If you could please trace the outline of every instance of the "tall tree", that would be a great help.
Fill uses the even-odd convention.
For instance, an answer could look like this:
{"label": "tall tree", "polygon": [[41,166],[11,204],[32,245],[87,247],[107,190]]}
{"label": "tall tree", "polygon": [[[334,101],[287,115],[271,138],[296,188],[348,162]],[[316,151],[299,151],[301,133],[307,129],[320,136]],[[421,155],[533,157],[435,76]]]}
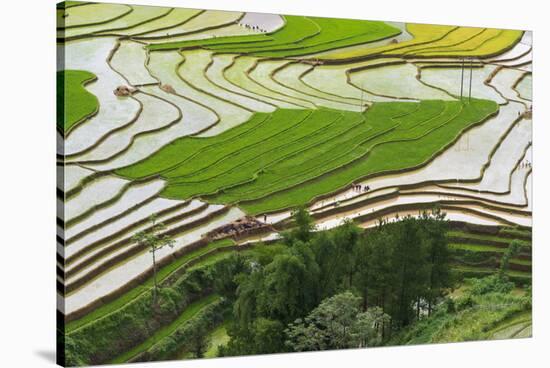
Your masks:
{"label": "tall tree", "polygon": [[276,319],[287,323],[303,315],[316,306],[319,301],[318,292],[319,267],[316,262],[312,251],[308,244],[297,242],[285,252],[275,257],[272,263],[265,267],[264,281],[262,291],[258,297],[258,308],[261,315],[267,318]]}
{"label": "tall tree", "polygon": [[284,325],[280,321],[263,318],[257,318],[253,325],[253,333],[252,339],[254,346],[254,354],[263,354],[278,353],[288,351],[284,343]]}
{"label": "tall tree", "polygon": [[393,229],[394,227],[397,234],[396,245],[393,262],[396,275],[395,295],[394,306],[392,314],[392,322],[397,329],[407,325],[412,321],[414,313],[413,304],[418,305],[419,297],[425,294],[425,290],[429,273],[428,273],[426,249],[420,235],[418,220],[410,216],[403,219],[399,222],[388,225]]}
{"label": "tall tree", "polygon": [[380,334],[377,327],[387,317],[378,309],[364,313],[360,311],[361,298],[347,291],[326,299],[306,317],[290,324],[286,330],[287,338],[287,345],[295,351],[307,351],[364,347],[374,345],[380,342]]}
{"label": "tall tree", "polygon": [[396,276],[393,262],[394,258],[393,254],[396,247],[396,240],[394,235],[389,231],[385,222],[380,222],[376,228],[372,229],[361,239],[356,258],[358,263],[358,267],[357,288],[361,293],[363,297],[363,309],[367,310],[369,305],[380,306],[385,312],[392,294],[392,287],[395,283]]}
{"label": "tall tree", "polygon": [[319,287],[323,298],[333,295],[340,290],[351,289],[360,260],[358,257],[358,250],[359,242],[362,236],[361,231],[352,221],[347,221],[342,225],[330,231],[322,232],[313,238],[310,243],[315,254],[316,260],[320,268],[320,280]]}
{"label": "tall tree", "polygon": [[293,220],[296,227],[287,233],[283,234],[285,242],[291,246],[295,241],[300,241],[306,243],[311,239],[313,230],[315,228],[313,220],[306,208],[302,206],[295,210],[293,214]]}
{"label": "tall tree", "polygon": [[354,274],[355,274],[357,263],[356,255],[361,233],[358,227],[350,220],[346,220],[343,224],[336,229],[333,234],[334,238],[334,242],[337,246],[339,256],[338,258],[341,263],[346,276],[345,285],[348,289],[352,288]]}
{"label": "tall tree", "polygon": [[209,342],[208,332],[203,323],[197,328],[195,329],[189,338],[190,344],[190,350],[196,358],[203,358],[208,348],[210,341]]}
{"label": "tall tree", "polygon": [[133,236],[133,241],[149,250],[152,255],[153,271],[153,280],[154,284],[153,293],[153,305],[157,305],[158,286],[157,275],[156,252],[167,246],[173,248],[175,241],[170,236],[163,234],[166,228],[162,222],[157,222],[157,217],[153,214],[149,219],[151,226],[144,230],[137,233]]}
{"label": "tall tree", "polygon": [[452,286],[452,279],[450,263],[451,263],[451,254],[448,245],[447,235],[448,227],[448,223],[446,219],[446,214],[442,212],[439,208],[435,208],[430,214],[424,212],[419,223],[422,225],[424,233],[422,237],[428,252],[430,273],[428,287],[424,296],[428,304],[428,314],[431,315],[433,307],[437,300],[443,296],[446,290]]}
{"label": "tall tree", "polygon": [[230,300],[234,299],[238,287],[237,276],[249,272],[250,264],[240,252],[237,252],[228,257],[221,260],[213,265],[213,275],[214,289],[216,293],[221,295]]}

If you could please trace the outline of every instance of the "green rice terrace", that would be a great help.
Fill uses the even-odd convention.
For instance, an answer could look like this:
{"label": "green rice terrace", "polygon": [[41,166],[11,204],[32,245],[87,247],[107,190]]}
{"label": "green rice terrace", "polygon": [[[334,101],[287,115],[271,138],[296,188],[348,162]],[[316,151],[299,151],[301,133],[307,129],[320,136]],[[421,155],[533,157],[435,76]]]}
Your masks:
{"label": "green rice terrace", "polygon": [[[57,42],[60,60],[57,71],[58,201],[57,235],[58,331],[66,365],[85,365],[392,345],[529,337],[531,333],[532,213],[532,37],[529,31],[298,16],[68,1],[57,5]],[[342,341],[331,340],[330,328],[322,329],[323,342],[307,334],[323,325],[327,311],[342,308],[365,326],[378,326]],[[151,250],[152,233],[162,246]]]}

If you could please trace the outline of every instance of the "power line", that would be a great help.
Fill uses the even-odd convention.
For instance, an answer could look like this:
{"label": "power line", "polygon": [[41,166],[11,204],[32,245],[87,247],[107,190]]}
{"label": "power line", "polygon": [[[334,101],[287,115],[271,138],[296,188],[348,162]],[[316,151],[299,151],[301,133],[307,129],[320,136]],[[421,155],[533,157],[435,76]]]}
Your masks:
{"label": "power line", "polygon": [[463,93],[463,86],[464,70],[464,57],[462,60],[461,77],[461,83],[460,94],[460,98],[462,101]]}
{"label": "power line", "polygon": [[470,58],[470,78],[469,93],[469,97],[468,99],[469,103],[471,99],[472,81],[472,76],[473,64],[473,60],[474,59]]}

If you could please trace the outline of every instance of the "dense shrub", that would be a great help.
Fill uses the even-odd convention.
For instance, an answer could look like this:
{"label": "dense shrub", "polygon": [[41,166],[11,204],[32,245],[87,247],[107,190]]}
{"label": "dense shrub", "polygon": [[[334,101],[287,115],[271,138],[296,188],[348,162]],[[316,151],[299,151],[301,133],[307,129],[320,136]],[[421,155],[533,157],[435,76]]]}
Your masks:
{"label": "dense shrub", "polygon": [[175,332],[158,342],[152,347],[135,358],[133,361],[155,361],[171,359],[179,352],[184,351],[194,352],[197,348],[196,344],[206,338],[207,332],[223,321],[223,311],[227,306],[227,301],[223,299],[206,306],[195,316],[178,327]]}
{"label": "dense shrub", "polygon": [[514,287],[514,283],[505,278],[501,277],[497,275],[492,275],[487,277],[479,279],[470,279],[469,281],[471,284],[470,293],[473,295],[482,295],[490,293],[501,293],[505,294],[510,292]]}

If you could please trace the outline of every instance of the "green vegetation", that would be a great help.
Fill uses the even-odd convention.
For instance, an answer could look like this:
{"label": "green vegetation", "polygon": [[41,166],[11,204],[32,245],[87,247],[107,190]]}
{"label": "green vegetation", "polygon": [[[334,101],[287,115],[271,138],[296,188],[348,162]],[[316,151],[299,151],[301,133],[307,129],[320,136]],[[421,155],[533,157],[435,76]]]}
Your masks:
{"label": "green vegetation", "polygon": [[493,329],[487,333],[488,338],[493,339],[503,339],[531,337],[532,315],[531,311],[525,311],[527,312],[520,313],[510,318],[499,324]]}
{"label": "green vegetation", "polygon": [[209,304],[213,303],[219,299],[219,297],[215,295],[211,295],[187,306],[177,319],[176,319],[168,325],[156,331],[155,333],[142,343],[127,351],[110,362],[113,364],[120,364],[126,362],[141,352],[147,350],[160,341],[175,332],[182,324],[186,322],[198,313],[202,309]]}
{"label": "green vegetation", "polygon": [[[490,276],[483,279],[467,280],[467,291],[458,299],[447,295],[457,280],[451,270],[453,251],[447,243],[448,227],[444,214],[436,209],[431,213],[425,213],[419,218],[407,217],[398,222],[388,223],[382,222],[374,229],[363,231],[350,222],[330,231],[313,232],[312,218],[305,210],[296,210],[292,229],[283,234],[283,244],[237,252],[213,253],[192,267],[179,269],[175,264],[159,269],[159,295],[157,304],[152,303],[151,287],[110,313],[85,324],[66,335],[68,360],[79,365],[112,362],[164,360],[180,356],[188,357],[219,356],[374,346],[387,344],[462,341],[506,334],[521,336],[530,334],[529,321],[512,322],[521,313],[528,313],[530,297],[510,293],[515,286],[506,275],[514,273],[508,270],[522,246],[513,241],[506,252],[509,262],[502,260],[499,273],[494,266]],[[230,240],[212,243],[177,260],[179,267],[202,254],[232,245]]]}
{"label": "green vegetation", "polygon": [[74,127],[87,119],[98,111],[99,107],[99,102],[96,96],[85,89],[85,85],[98,79],[93,73],[79,70],[66,70],[57,72],[57,128],[66,134]]}
{"label": "green vegetation", "polygon": [[514,30],[501,30],[466,27],[455,27],[451,26],[408,23],[407,28],[408,32],[413,35],[413,39],[404,42],[372,48],[359,48],[347,50],[339,50],[323,55],[322,59],[338,60],[363,58],[379,54],[395,56],[422,57],[460,57],[464,56],[487,57],[500,53],[512,47],[521,39],[523,32]]}
{"label": "green vegetation", "polygon": [[503,234],[507,234],[513,236],[521,238],[519,239],[523,239],[525,238],[529,239],[532,237],[532,233],[530,230],[518,228],[510,227],[508,227],[501,230],[502,235]]}
{"label": "green vegetation", "polygon": [[293,16],[285,16],[286,23],[284,27],[270,34],[261,35],[220,37],[211,39],[161,43],[147,46],[151,50],[185,49],[200,47],[215,51],[231,53],[249,54],[257,56],[270,57],[284,57],[297,56],[321,52],[336,48],[362,44],[397,35],[402,31],[383,22],[358,20]]}
{"label": "green vegetation", "polygon": [[153,272],[153,305],[156,305],[159,289],[157,277],[157,273],[156,252],[167,246],[173,248],[175,241],[167,235],[160,234],[166,230],[166,226],[162,223],[157,221],[156,215],[152,215],[149,220],[151,224],[151,226],[145,230],[137,232],[132,238],[139,246],[142,246],[152,254]]}
{"label": "green vegetation", "polygon": [[286,344],[295,351],[305,351],[352,348],[373,346],[380,345],[382,338],[382,331],[377,326],[389,323],[391,318],[378,307],[370,308],[365,311],[361,311],[361,298],[353,295],[350,291],[346,291],[324,300],[304,319],[299,319],[290,324],[285,332],[288,337]]}
{"label": "green vegetation", "polygon": [[[248,122],[214,137],[205,138],[187,137],[176,140],[153,155],[133,165],[117,170],[117,174],[134,180],[160,174],[169,183],[161,195],[170,198],[185,199],[199,195],[217,203],[238,203],[250,213],[260,213],[302,205],[317,196],[337,190],[362,177],[373,174],[410,168],[424,163],[461,133],[467,127],[484,119],[499,108],[494,102],[479,100],[466,104],[456,101],[429,100],[418,103],[402,102],[376,103],[365,113],[348,112],[327,109],[311,110],[278,110],[272,114],[255,114]],[[404,143],[415,140],[414,145]]]}
{"label": "green vegetation", "polygon": [[169,284],[164,284],[159,296],[159,303],[153,306],[152,299],[152,293],[148,291],[142,295],[113,313],[109,314],[67,334],[67,338],[75,342],[67,351],[67,360],[72,361],[82,361],[89,365],[101,364],[112,360],[146,341],[160,329],[168,325],[182,314],[186,308],[203,296],[204,290],[208,290],[212,283],[208,268],[204,267],[187,273],[182,276],[174,279]]}
{"label": "green vegetation", "polygon": [[[469,232],[459,231],[451,231],[447,234],[451,237],[457,237],[470,240],[475,243],[477,241],[481,240],[482,242],[486,240],[491,241],[496,243],[509,244],[512,240],[520,241],[523,246],[527,247],[531,246],[529,242],[525,240],[520,240],[505,236],[509,234],[515,235],[513,228],[506,227],[501,230],[499,234],[495,235],[487,234],[482,234]],[[529,233],[521,233],[521,235],[525,234],[529,237],[532,235]]]}
{"label": "green vegetation", "polygon": [[[163,359],[177,355],[183,345],[187,346],[186,350],[192,349],[186,336],[194,330],[197,323],[203,334],[212,329],[219,323],[224,312],[219,309],[223,303],[206,299],[209,290],[222,290],[218,294],[223,296],[223,289],[219,288],[220,283],[219,272],[224,268],[217,265],[224,263],[227,257],[218,258],[217,253],[190,268],[173,273],[160,284],[160,290],[157,304],[152,303],[153,296],[150,288],[125,304],[107,314],[94,319],[65,335],[67,342],[67,360],[72,365],[102,364],[113,360],[124,361],[133,357],[138,360]],[[267,247],[261,246],[233,253],[232,257],[254,263],[258,261],[266,262],[282,251],[285,247],[274,245]],[[213,323],[203,325],[202,319]],[[223,279],[223,285],[231,280]],[[159,279],[164,269],[159,270]],[[181,341],[174,338],[180,335]],[[217,258],[215,263],[211,258]]]}
{"label": "green vegetation", "polygon": [[137,356],[133,361],[154,361],[172,359],[181,355],[180,351],[184,351],[186,357],[204,358],[211,338],[208,332],[222,321],[226,308],[226,304],[223,300],[219,299],[202,308],[196,315],[174,329],[173,332],[165,337],[150,348]]}
{"label": "green vegetation", "polygon": [[204,356],[206,358],[212,358],[217,356],[218,352],[218,348],[221,346],[225,346],[228,342],[230,338],[227,332],[227,322],[214,329],[211,333],[209,337],[210,343],[209,347]]}
{"label": "green vegetation", "polygon": [[[331,230],[317,232],[306,206],[321,197],[339,191],[360,180],[407,171],[426,165],[470,129],[499,112],[496,101],[476,99],[458,101],[424,100],[418,91],[409,95],[417,100],[386,95],[410,96],[372,86],[364,94],[354,76],[367,68],[380,78],[393,73],[378,73],[376,67],[409,60],[410,81],[415,82],[415,61],[427,59],[416,66],[461,67],[461,63],[444,61],[471,56],[480,59],[500,54],[514,46],[523,36],[521,31],[419,24],[407,24],[411,40],[392,39],[402,31],[384,22],[284,15],[285,25],[270,33],[243,31],[236,23],[245,13],[143,7],[68,1],[57,5],[58,41],[82,37],[73,54],[101,51],[107,67],[122,40],[137,42],[134,55],[119,57],[138,58],[140,70],[120,62],[114,69],[125,80],[151,72],[160,85],[154,87],[183,112],[181,122],[153,132],[146,130],[147,114],[157,113],[144,104],[142,114],[122,127],[105,126],[90,147],[82,147],[93,168],[137,182],[159,177],[166,184],[159,196],[180,200],[198,198],[209,203],[237,206],[251,216],[292,209],[293,217],[261,230],[278,231],[281,237],[276,244],[248,243],[240,245],[230,238],[209,242],[209,235],[157,263],[156,250],[174,243],[154,220],[148,231],[131,234],[135,224],[128,224],[120,244],[132,240],[132,253],[152,251],[151,278],[138,277],[115,292],[119,296],[93,294],[93,303],[69,315],[71,322],[57,324],[64,365],[85,365],[366,347],[520,337],[531,335],[531,230],[526,227],[499,227],[450,222],[437,207],[416,217],[407,216],[364,230],[349,220]],[[65,70],[57,73],[57,130],[65,137],[99,111],[99,100],[86,86],[98,77],[86,70]],[[185,61],[201,61],[202,79],[166,80],[161,69],[150,69],[150,51],[208,49],[171,54],[172,67],[186,65]],[[87,259],[82,281],[121,266],[131,253],[113,253],[116,243]],[[143,207],[157,198],[157,194],[138,203],[97,212],[98,218],[106,214],[133,222]],[[370,204],[373,197],[365,193],[345,207],[315,214],[323,219],[336,218],[350,208]],[[212,102],[215,97],[252,113],[246,122]],[[181,234],[201,221],[177,227],[184,216],[170,209],[160,212],[170,215],[170,224]],[[109,158],[101,158],[105,150],[131,132],[129,145]],[[85,225],[71,233],[71,239],[82,239],[110,221]],[[519,72],[514,85],[527,97],[531,77]],[[212,137],[205,122],[218,117],[220,132],[227,123],[234,127]],[[326,105],[351,107],[358,112],[326,108],[291,109],[279,108]],[[105,243],[110,237],[87,244],[73,258]],[[312,85],[302,78],[311,71]],[[117,256],[103,265],[106,255]],[[141,150],[150,141],[150,152]],[[360,112],[359,102],[368,108]]]}
{"label": "green vegetation", "polygon": [[454,281],[449,268],[450,257],[445,236],[447,228],[444,214],[437,210],[430,214],[425,213],[418,219],[408,217],[397,223],[381,223],[376,229],[364,233],[350,221],[332,231],[311,232],[311,217],[301,208],[295,215],[296,228],[284,234],[285,249],[268,261],[251,264],[240,258],[228,258],[214,269],[214,273],[219,275],[214,289],[234,303],[232,321],[227,328],[230,339],[227,345],[218,349],[221,356],[373,346],[381,344],[385,336],[411,324],[420,317],[422,310],[429,315]]}
{"label": "green vegetation", "polygon": [[[129,303],[140,297],[147,297],[148,293],[151,289],[153,285],[153,278],[151,277],[139,286],[124,294],[111,302],[105,304],[81,318],[71,322],[66,325],[66,332],[70,333],[92,322],[117,311]],[[180,270],[186,268],[190,261],[199,259],[212,251],[233,246],[235,244],[229,239],[225,239],[211,242],[207,245],[196,250],[192,251],[172,262],[168,265],[159,269],[157,273],[157,279],[162,287],[162,282],[166,280]],[[209,256],[200,262],[194,263],[194,268],[199,268],[205,265],[209,261]]]}
{"label": "green vegetation", "polygon": [[251,43],[252,44],[269,41],[273,41],[273,37],[263,34],[257,35],[249,35],[225,37],[218,37],[195,40],[149,44],[147,48],[152,51],[161,50],[184,49],[190,49],[202,47],[213,47],[218,45],[237,44],[235,45]]}
{"label": "green vegetation", "polygon": [[480,276],[492,273],[498,270],[502,275],[506,275],[521,284],[528,283],[531,276],[530,268],[531,264],[531,243],[524,238],[522,233],[521,241],[510,237],[510,231],[515,231],[513,228],[507,227],[499,229],[498,233],[485,233],[478,231],[471,232],[471,231],[458,230],[449,231],[447,235],[452,243],[449,246],[452,252],[455,269],[466,277]]}
{"label": "green vegetation", "polygon": [[[500,338],[497,332],[520,321],[530,324],[531,312],[531,296],[529,291],[520,295],[512,293],[513,283],[494,275],[481,279],[468,280],[465,293],[458,297],[451,297],[441,304],[433,315],[420,321],[408,328],[397,334],[389,341],[386,345],[410,345],[430,343],[443,343],[480,340],[495,338]],[[503,334],[507,337],[515,337],[510,334]]]}

